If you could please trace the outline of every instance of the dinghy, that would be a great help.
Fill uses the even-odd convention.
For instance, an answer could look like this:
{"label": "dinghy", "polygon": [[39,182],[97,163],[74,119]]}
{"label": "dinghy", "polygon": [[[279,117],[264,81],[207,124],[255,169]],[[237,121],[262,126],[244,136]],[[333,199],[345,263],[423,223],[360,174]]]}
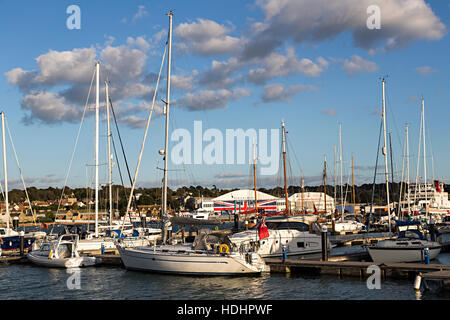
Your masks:
{"label": "dinghy", "polygon": [[56,240],[45,242],[41,245],[39,249],[31,251],[27,255],[28,260],[37,265],[45,267],[64,268],[68,268],[92,266],[100,262],[100,260],[94,257],[83,257],[79,255],[77,247],[79,238],[78,235],[72,234],[66,234],[61,236]]}

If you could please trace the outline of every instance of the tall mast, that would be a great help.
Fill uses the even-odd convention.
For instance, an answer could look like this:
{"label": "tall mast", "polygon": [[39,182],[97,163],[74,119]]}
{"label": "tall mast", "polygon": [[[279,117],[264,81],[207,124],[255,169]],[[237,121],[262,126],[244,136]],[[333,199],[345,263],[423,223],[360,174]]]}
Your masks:
{"label": "tall mast", "polygon": [[408,208],[408,215],[412,214],[411,213],[410,204],[410,187],[409,189],[410,183],[410,176],[409,157],[409,131],[408,124],[406,124],[406,154],[407,172],[407,190]]}
{"label": "tall mast", "polygon": [[171,53],[172,31],[172,25],[173,13],[171,10],[168,14],[169,18],[168,46],[168,53],[167,76],[167,82],[165,108],[166,119],[165,128],[165,138],[164,161],[164,171],[163,184],[162,207],[162,214],[164,227],[163,230],[163,243],[167,243],[167,228],[165,219],[167,218],[167,179],[168,157],[168,145],[169,123],[170,94],[170,85],[171,63]]}
{"label": "tall mast", "polygon": [[111,140],[110,119],[110,115],[109,94],[109,88],[108,81],[105,81],[106,97],[106,102],[107,122],[107,126],[108,148],[108,160],[109,190],[109,221],[110,225],[112,225],[113,213],[113,206],[112,185],[112,165],[111,160],[112,156],[111,151]]}
{"label": "tall mast", "polygon": [[99,201],[98,197],[99,193],[99,163],[99,68],[100,65],[98,61],[96,64],[96,96],[95,119],[95,237],[98,237],[98,219]]}
{"label": "tall mast", "polygon": [[326,189],[326,182],[327,174],[326,159],[326,155],[324,155],[324,170],[323,174],[324,184],[324,205],[325,215],[327,212],[327,201],[326,196],[327,198]]}
{"label": "tall mast", "polygon": [[284,170],[284,179],[285,193],[285,197],[286,211],[288,215],[290,210],[290,207],[289,209],[288,194],[287,185],[286,166],[286,156],[285,137],[285,130],[284,119],[282,122],[282,143]]}
{"label": "tall mast", "polygon": [[303,213],[304,209],[304,185],[303,174],[301,177],[301,210]]}
{"label": "tall mast", "polygon": [[[403,217],[402,206],[403,189],[405,184],[404,183],[404,172],[406,153],[406,141],[407,137],[405,134],[405,142],[403,152],[402,169],[401,173],[402,171],[400,182],[399,196],[398,207],[398,213],[401,218]],[[392,157],[392,148],[391,150],[391,159]],[[406,199],[403,199],[403,203],[405,200]]]}
{"label": "tall mast", "polygon": [[420,123],[420,127],[418,149],[417,157],[416,174],[415,186],[414,199],[414,203],[416,206],[417,195],[418,191],[420,195],[420,191],[421,189],[420,184],[419,172],[420,166],[420,158],[422,142],[421,140],[422,138],[422,132],[423,124],[422,126],[423,120],[422,115],[421,113]]}
{"label": "tall mast", "polygon": [[[392,182],[391,190],[394,194],[394,187],[395,189],[394,180],[394,175],[393,158],[392,146],[391,137],[391,132],[389,132],[389,140],[390,152],[389,150],[390,155],[391,171],[391,184]],[[395,201],[393,197],[393,211],[395,207]]]}
{"label": "tall mast", "polygon": [[344,204],[343,185],[343,177],[342,158],[342,126],[340,122],[339,127],[339,145],[340,151],[339,155],[340,169],[340,183],[341,203],[341,221],[345,220],[344,219]]}
{"label": "tall mast", "polygon": [[6,215],[7,221],[6,219],[7,227],[7,231],[5,232],[9,232],[10,226],[9,222],[10,218],[9,206],[8,191],[8,187],[7,168],[6,155],[5,134],[5,117],[4,112],[1,112],[2,132],[3,152],[3,158],[4,178],[5,191],[4,189],[5,197],[4,196],[5,201],[5,205]]}
{"label": "tall mast", "polygon": [[427,200],[428,202],[427,193],[427,175],[426,166],[427,168],[426,161],[426,143],[425,126],[424,107],[424,100],[422,97],[422,122],[423,130],[422,128],[423,140],[423,159],[424,179],[425,199],[425,204],[426,216],[428,219],[428,209]]}
{"label": "tall mast", "polygon": [[336,166],[336,143],[334,146],[334,201],[336,200],[336,196],[337,192],[336,187],[337,189],[337,176],[336,171],[337,173]]}
{"label": "tall mast", "polygon": [[354,174],[354,158],[352,155],[352,178],[353,194],[353,212],[355,216],[356,214],[356,206],[355,191]]}
{"label": "tall mast", "polygon": [[257,216],[258,214],[257,198],[257,194],[256,177],[256,160],[257,156],[256,149],[256,145],[257,144],[253,143],[254,152],[253,163],[254,182],[254,186],[255,200],[255,210]]}
{"label": "tall mast", "polygon": [[382,149],[382,152],[384,156],[385,160],[385,180],[386,186],[387,202],[388,218],[389,232],[391,232],[391,214],[389,204],[390,206],[389,193],[389,181],[388,170],[387,149],[386,127],[385,101],[385,80],[383,77],[382,82],[382,116],[383,120],[384,138],[384,145]]}

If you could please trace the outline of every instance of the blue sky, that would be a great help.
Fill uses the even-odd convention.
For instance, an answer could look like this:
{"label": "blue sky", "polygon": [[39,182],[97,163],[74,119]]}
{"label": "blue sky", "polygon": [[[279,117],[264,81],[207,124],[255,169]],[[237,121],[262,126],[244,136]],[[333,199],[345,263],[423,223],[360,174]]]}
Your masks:
{"label": "blue sky", "polygon": [[[325,154],[327,155],[329,182],[333,173],[334,144],[338,144],[338,126],[342,124],[344,174],[350,174],[351,156],[355,159],[357,185],[372,181],[381,114],[381,77],[387,75],[387,120],[392,136],[396,180],[400,179],[405,126],[409,122],[411,179],[415,179],[420,115],[420,97],[424,96],[427,136],[428,176],[450,182],[450,170],[446,162],[450,155],[448,135],[450,112],[447,104],[450,100],[448,55],[449,49],[448,31],[450,8],[448,1],[399,0],[357,1],[353,0],[331,1],[320,0],[184,1],[99,1],[0,1],[0,32],[2,43],[0,66],[0,107],[5,112],[27,183],[38,187],[63,186],[96,59],[102,62],[102,81],[107,77],[111,81],[112,99],[118,114],[120,128],[132,172],[134,171],[155,84],[153,80],[159,69],[168,25],[167,11],[174,10],[172,89],[171,129],[184,128],[193,133],[193,121],[202,121],[204,130],[215,127],[225,135],[225,129],[280,129],[281,119],[285,120],[288,133],[291,183],[299,184],[299,175],[303,173],[307,184],[319,184]],[[202,165],[173,166],[171,186],[195,184],[223,187],[251,187],[250,165]],[[160,114],[162,105],[158,103],[151,125],[138,182],[142,186],[160,186],[162,159],[156,152],[163,147],[164,118]],[[87,164],[93,164],[93,118],[90,114],[85,122],[68,183],[71,187],[90,184]],[[81,8],[81,30],[68,30],[66,8],[74,3]],[[368,30],[366,7],[377,4],[381,11],[381,30]],[[11,151],[7,159],[11,184],[18,187],[18,174]],[[280,181],[280,173],[273,176],[258,176],[260,186],[272,186]],[[106,138],[101,135],[101,163],[105,164]],[[156,100],[164,98],[164,80]],[[106,182],[106,172],[103,164],[101,170],[102,183]],[[116,170],[113,182],[120,183]]]}

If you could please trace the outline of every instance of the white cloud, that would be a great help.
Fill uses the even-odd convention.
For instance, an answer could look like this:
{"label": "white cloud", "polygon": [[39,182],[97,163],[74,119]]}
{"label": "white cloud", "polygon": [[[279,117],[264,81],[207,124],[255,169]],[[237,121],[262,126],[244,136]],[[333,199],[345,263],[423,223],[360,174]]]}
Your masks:
{"label": "white cloud", "polygon": [[231,78],[233,74],[241,69],[242,65],[240,61],[237,58],[233,57],[225,61],[221,62],[213,60],[212,64],[210,69],[201,73],[198,78],[198,82],[202,85],[212,89],[228,88],[232,86],[235,82],[235,80]]}
{"label": "white cloud", "polygon": [[181,75],[175,75],[171,76],[171,85],[176,88],[184,91],[188,91],[193,90],[193,85],[195,82],[195,77],[198,73],[194,70],[191,75],[185,75],[187,76]]}
{"label": "white cloud", "polygon": [[437,72],[437,70],[429,66],[422,66],[424,67],[419,67],[415,68],[415,71],[422,76],[427,76],[431,74],[432,73]]}
{"label": "white cloud", "polygon": [[232,90],[222,89],[217,91],[209,90],[201,90],[196,93],[188,93],[183,97],[178,100],[176,103],[189,110],[194,111],[217,109],[225,109],[230,101],[237,99],[244,96],[248,96],[249,92],[244,89],[238,89]]}
{"label": "white cloud", "polygon": [[277,101],[282,101],[287,102],[291,101],[294,94],[302,92],[312,91],[316,91],[319,89],[310,85],[303,85],[301,84],[297,85],[293,85],[286,87],[282,84],[271,84],[264,86],[264,91],[262,95],[262,102],[267,103]]}
{"label": "white cloud", "polygon": [[175,29],[175,34],[182,43],[181,46],[184,51],[191,51],[197,54],[205,56],[225,54],[236,53],[239,48],[243,46],[243,39],[238,38],[227,35],[233,30],[214,21],[205,19],[197,19],[197,22],[179,24]]}
{"label": "white cloud", "polygon": [[137,20],[142,18],[148,14],[148,13],[143,5],[140,5],[139,4],[137,13],[133,16],[132,20],[133,22]]}
{"label": "white cloud", "polygon": [[[429,5],[423,0],[342,0],[338,1],[320,0],[257,0],[256,4],[263,10],[265,17],[264,25],[260,25],[255,29],[259,30],[249,41],[241,57],[247,60],[257,56],[266,56],[288,39],[297,43],[310,42],[315,43],[333,39],[343,33],[351,33],[355,46],[369,50],[373,53],[375,48],[379,47],[383,50],[389,50],[402,47],[416,40],[440,40],[447,31],[445,26],[433,12]],[[368,30],[366,22],[369,16],[366,11],[369,6],[374,4],[380,6],[381,16],[381,30]]]}
{"label": "white cloud", "polygon": [[[288,48],[286,55],[274,52],[263,58],[256,59],[255,62],[261,67],[250,70],[247,78],[251,83],[261,84],[273,78],[286,76],[288,75],[301,73],[310,77],[318,77],[323,72],[323,68],[309,59],[305,58],[298,60],[296,56],[293,48]],[[326,64],[324,59],[322,57],[321,63]]]}
{"label": "white cloud", "polygon": [[[36,58],[37,70],[24,70],[20,68],[13,69],[5,73],[8,83],[19,88],[23,94],[21,105],[26,114],[23,119],[25,123],[30,124],[40,122],[49,124],[78,121],[86,100],[95,67],[95,60],[100,56],[101,96],[104,97],[104,88],[103,81],[107,79],[110,81],[110,95],[113,102],[119,104],[122,100],[133,99],[144,99],[148,101],[153,98],[154,88],[145,81],[150,74],[145,72],[148,49],[151,47],[144,37],[133,38],[129,37],[124,45],[112,46],[113,39],[107,38],[103,48],[76,48],[70,51],[60,51],[52,50]],[[95,82],[91,92],[91,103],[93,98],[95,87]]]}
{"label": "white cloud", "polygon": [[357,55],[353,55],[350,60],[346,59],[343,62],[342,67],[345,72],[349,75],[352,76],[355,74],[365,72],[374,72],[374,71],[378,70],[378,66],[373,62],[366,60],[361,57]]}
{"label": "white cloud", "polygon": [[62,122],[75,122],[79,121],[81,114],[78,108],[75,106],[68,104],[63,97],[51,92],[32,92],[25,95],[22,100],[22,108],[26,110],[31,111],[30,115],[25,117],[24,120],[27,123],[32,123],[39,121],[48,124],[54,124]]}

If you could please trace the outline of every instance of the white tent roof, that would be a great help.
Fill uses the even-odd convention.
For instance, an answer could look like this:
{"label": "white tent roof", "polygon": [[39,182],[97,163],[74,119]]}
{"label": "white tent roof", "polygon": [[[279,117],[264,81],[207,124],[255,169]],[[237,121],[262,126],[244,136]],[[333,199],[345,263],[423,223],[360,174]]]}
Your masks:
{"label": "white tent roof", "polygon": [[[322,192],[306,192],[303,194],[303,198],[306,202],[306,200],[319,201],[323,201],[324,199],[324,193]],[[302,193],[295,193],[288,198],[289,201],[294,201],[302,198]],[[329,202],[334,201],[333,197],[327,195],[327,202]]]}
{"label": "white tent roof", "polygon": [[[218,197],[213,199],[213,201],[225,201],[254,200],[255,196],[255,191],[250,189],[245,189],[243,190],[238,190],[230,192]],[[262,192],[257,191],[257,199],[260,200],[277,200],[278,198]]]}

